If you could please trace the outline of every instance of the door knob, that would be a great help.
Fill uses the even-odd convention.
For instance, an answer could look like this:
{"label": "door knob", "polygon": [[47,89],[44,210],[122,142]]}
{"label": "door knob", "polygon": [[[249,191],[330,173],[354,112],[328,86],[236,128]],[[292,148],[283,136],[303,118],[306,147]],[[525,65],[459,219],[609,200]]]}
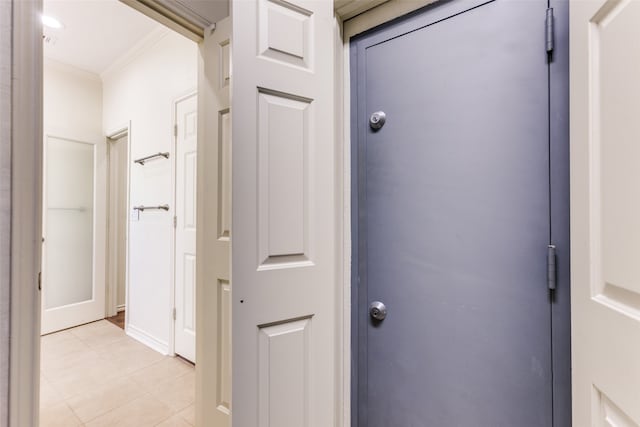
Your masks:
{"label": "door knob", "polygon": [[379,130],[384,125],[386,120],[386,116],[385,112],[381,111],[378,111],[373,113],[370,117],[370,127],[374,130]]}
{"label": "door knob", "polygon": [[375,301],[370,304],[369,309],[370,316],[374,319],[380,321],[384,320],[387,314],[387,309],[384,303],[383,303],[379,301]]}

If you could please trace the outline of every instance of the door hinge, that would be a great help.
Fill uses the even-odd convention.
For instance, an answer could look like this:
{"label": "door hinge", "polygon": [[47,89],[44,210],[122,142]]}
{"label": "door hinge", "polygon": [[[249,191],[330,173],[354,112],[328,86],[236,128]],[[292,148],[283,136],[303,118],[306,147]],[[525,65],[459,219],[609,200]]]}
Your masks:
{"label": "door hinge", "polygon": [[546,52],[549,54],[553,52],[554,48],[554,15],[553,8],[549,8],[546,10],[545,31],[545,38]]}
{"label": "door hinge", "polygon": [[38,275],[38,280],[37,278],[38,286],[38,290],[41,291],[42,289],[42,272],[39,272]]}
{"label": "door hinge", "polygon": [[556,251],[556,245],[548,245],[547,264],[547,274],[548,290],[555,290],[557,283],[557,265],[556,258],[557,260]]}
{"label": "door hinge", "polygon": [[173,130],[174,133],[174,137],[177,137],[178,135],[178,125],[176,125],[178,124],[174,125]]}
{"label": "door hinge", "polygon": [[174,322],[177,318],[177,312],[175,306],[172,311],[172,315]]}
{"label": "door hinge", "polygon": [[177,216],[174,216],[173,219],[173,227],[176,228],[177,228]]}

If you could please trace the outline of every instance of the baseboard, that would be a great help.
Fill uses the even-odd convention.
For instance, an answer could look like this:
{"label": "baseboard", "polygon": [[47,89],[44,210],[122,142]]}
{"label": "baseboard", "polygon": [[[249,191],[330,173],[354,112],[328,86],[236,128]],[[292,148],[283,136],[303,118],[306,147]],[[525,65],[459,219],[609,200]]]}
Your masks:
{"label": "baseboard", "polygon": [[116,308],[116,312],[118,312],[118,313],[126,310],[126,305],[124,304],[120,305],[117,305]]}
{"label": "baseboard", "polygon": [[136,340],[156,351],[164,355],[169,355],[169,348],[168,343],[158,340],[144,331],[134,326],[135,325],[127,324],[125,331],[127,335]]}

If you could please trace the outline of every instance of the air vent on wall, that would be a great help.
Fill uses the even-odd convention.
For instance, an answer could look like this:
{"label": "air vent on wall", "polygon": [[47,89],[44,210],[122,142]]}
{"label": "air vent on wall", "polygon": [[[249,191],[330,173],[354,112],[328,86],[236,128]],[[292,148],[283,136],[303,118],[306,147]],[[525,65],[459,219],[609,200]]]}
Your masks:
{"label": "air vent on wall", "polygon": [[58,37],[56,36],[51,35],[47,34],[43,34],[43,39],[44,43],[51,46],[55,46],[58,40]]}

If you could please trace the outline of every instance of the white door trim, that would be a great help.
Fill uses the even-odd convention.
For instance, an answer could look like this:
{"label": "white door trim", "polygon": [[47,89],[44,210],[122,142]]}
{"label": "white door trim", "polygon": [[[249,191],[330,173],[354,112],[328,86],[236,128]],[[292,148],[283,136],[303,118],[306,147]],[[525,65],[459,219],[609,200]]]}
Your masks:
{"label": "white door trim", "polygon": [[[12,78],[11,73],[4,73],[0,74],[0,323],[0,375],[0,424],[8,424],[9,387],[8,389],[9,371],[10,325],[10,312],[11,278],[10,274],[11,258],[11,202],[10,198],[12,162],[10,158],[12,145],[11,134],[11,112],[12,100],[6,94],[11,92]],[[9,68],[11,63],[10,53],[12,49],[11,35],[12,31],[12,3],[3,1],[0,5],[0,56],[0,69],[4,70]]]}
{"label": "white door trim", "polygon": [[41,265],[42,187],[42,79],[41,0],[25,1],[11,0],[12,11],[3,8],[0,12],[12,14],[13,27],[5,28],[9,34],[2,34],[12,37],[12,57],[3,56],[0,60],[3,70],[11,70],[12,80],[11,110],[0,119],[3,123],[10,123],[12,137],[11,204],[11,327],[9,389],[9,427],[38,426],[39,413],[40,293],[38,287],[38,277]]}
{"label": "white door trim", "polygon": [[[107,174],[106,162],[101,161],[106,158],[107,143],[100,134],[66,131],[52,127],[44,129],[43,143],[41,147],[43,163],[42,171],[43,175],[42,195],[43,211],[40,221],[42,225],[41,236],[45,239],[43,245],[47,245],[46,211],[47,185],[44,181],[47,167],[47,143],[50,138],[75,143],[88,145],[93,147],[93,194],[92,261],[93,265],[92,272],[93,299],[100,304],[100,315],[103,319],[107,313],[107,304],[106,300],[107,292],[107,267],[106,260],[107,242],[106,211],[108,198],[103,192],[107,187],[105,178]],[[40,333],[47,334],[69,327],[67,321],[66,315],[62,314],[66,309],[63,307],[46,310],[42,307],[42,315],[45,320],[45,327],[43,331],[41,321]],[[41,283],[45,290],[47,285],[46,261],[47,251],[42,250]],[[75,313],[81,314],[82,322],[93,321],[95,317],[87,317],[88,311],[82,310]],[[67,306],[70,310],[74,310],[87,301]],[[46,291],[43,295],[46,303]],[[49,314],[44,313],[52,310]],[[95,292],[101,289],[101,292]]]}
{"label": "white door trim", "polygon": [[[110,194],[111,179],[110,181],[111,159],[111,144],[123,137],[127,136],[127,151],[126,184],[126,194],[125,199],[127,216],[129,212],[130,174],[130,158],[131,136],[130,132],[131,122],[129,122],[125,125],[120,127],[106,135],[107,145],[107,160],[108,184],[107,193],[108,197],[107,208],[110,209],[111,203]],[[117,284],[113,279],[112,274],[111,249],[111,218],[108,217],[107,224],[107,249],[106,288],[107,292],[106,305],[106,316],[114,316],[118,313],[117,294]],[[129,263],[128,249],[129,245],[129,223],[128,216],[125,225],[126,244],[125,245],[125,307],[128,307]],[[125,317],[128,315],[125,311]]]}

